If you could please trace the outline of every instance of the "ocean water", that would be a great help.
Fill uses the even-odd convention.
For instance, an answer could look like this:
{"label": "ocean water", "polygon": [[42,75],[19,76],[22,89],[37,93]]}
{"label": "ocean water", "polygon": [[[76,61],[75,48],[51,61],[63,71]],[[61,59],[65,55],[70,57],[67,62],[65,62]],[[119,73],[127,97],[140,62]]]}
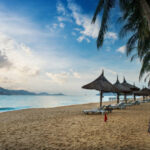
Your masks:
{"label": "ocean water", "polygon": [[[94,95],[76,96],[7,96],[1,95],[0,98],[0,112],[3,112],[17,110],[31,108],[48,108],[62,106],[73,105],[78,104],[82,104],[94,102],[99,102],[99,96]],[[115,96],[108,96],[104,96],[103,101],[108,101],[109,99],[109,97],[114,97],[115,99]]]}

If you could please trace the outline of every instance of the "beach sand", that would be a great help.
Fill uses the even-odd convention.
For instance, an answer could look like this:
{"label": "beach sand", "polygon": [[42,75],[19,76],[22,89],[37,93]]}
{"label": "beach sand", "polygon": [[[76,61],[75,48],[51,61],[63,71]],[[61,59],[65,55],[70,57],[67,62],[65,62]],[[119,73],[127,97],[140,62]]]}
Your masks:
{"label": "beach sand", "polygon": [[99,106],[99,104],[94,104],[90,103],[92,104],[88,104],[69,106],[55,108],[39,109],[30,109],[15,111],[10,112],[0,113],[0,149],[3,150],[26,150],[30,149],[33,150],[69,150],[110,150],[150,150],[150,135],[148,132],[148,125],[150,117],[150,103],[146,103],[136,106],[129,107],[125,110],[115,110],[110,114],[108,114],[108,120],[105,124],[104,119],[104,115],[86,115],[81,112],[85,109],[95,108]]}

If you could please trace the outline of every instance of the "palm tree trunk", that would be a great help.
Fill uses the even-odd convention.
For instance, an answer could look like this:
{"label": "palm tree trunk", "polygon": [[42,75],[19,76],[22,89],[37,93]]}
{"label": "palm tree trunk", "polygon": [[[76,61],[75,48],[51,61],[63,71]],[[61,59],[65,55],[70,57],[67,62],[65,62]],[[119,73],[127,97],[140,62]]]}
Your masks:
{"label": "palm tree trunk", "polygon": [[140,0],[140,3],[143,10],[144,15],[148,23],[148,26],[150,32],[150,7],[146,0]]}

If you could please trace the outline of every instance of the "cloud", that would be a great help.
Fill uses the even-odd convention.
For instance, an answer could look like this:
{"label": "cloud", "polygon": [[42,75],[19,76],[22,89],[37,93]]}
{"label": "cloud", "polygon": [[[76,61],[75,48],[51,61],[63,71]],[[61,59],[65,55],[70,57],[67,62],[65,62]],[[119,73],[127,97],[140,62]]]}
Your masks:
{"label": "cloud", "polygon": [[18,43],[18,42],[2,33],[0,33],[0,50],[1,48],[0,55],[0,69],[8,68],[9,66],[9,71],[14,72],[15,72],[16,76],[18,75],[21,76],[25,76],[25,75],[29,76],[33,76],[38,75],[39,71],[39,60],[34,58],[38,56],[33,55],[30,48],[24,44],[22,43]]}
{"label": "cloud", "polygon": [[80,42],[82,42],[84,40],[84,36],[80,36],[80,38],[79,36],[77,40]]}
{"label": "cloud", "polygon": [[60,74],[55,73],[51,73],[47,72],[46,74],[48,78],[49,77],[53,82],[60,84],[61,84],[65,83],[68,77],[68,74],[66,73],[58,73]]}
{"label": "cloud", "polygon": [[72,23],[72,18],[68,16],[58,16],[57,19],[59,22],[67,22],[65,21],[70,22]]}
{"label": "cloud", "polygon": [[46,75],[46,76],[52,80],[54,82],[58,84],[62,84],[61,85],[65,83],[69,80],[73,80],[72,81],[75,79],[79,79],[80,78],[80,74],[77,72],[75,72],[71,70],[71,71],[66,72],[56,73],[47,72]]}
{"label": "cloud", "polygon": [[60,23],[59,25],[62,29],[63,27],[64,29],[65,25],[64,23]]}
{"label": "cloud", "polygon": [[12,81],[7,77],[0,76],[0,83],[10,84]]}
{"label": "cloud", "polygon": [[98,20],[95,24],[91,24],[91,16],[86,15],[81,13],[80,10],[81,12],[81,8],[77,5],[76,4],[69,1],[68,3],[68,7],[71,11],[72,12],[72,16],[74,19],[76,23],[80,28],[81,26],[80,33],[80,34],[86,36],[90,37],[95,38],[98,36],[99,27]]}
{"label": "cloud", "polygon": [[83,36],[79,36],[77,39],[78,42],[83,42],[81,41],[86,40],[89,44],[90,40],[89,39],[82,35]]}
{"label": "cloud", "polygon": [[57,11],[59,15],[57,16],[57,20],[60,22],[71,22],[72,24],[73,21],[71,16],[67,9],[66,9],[64,4],[60,1],[59,0],[56,6]]}
{"label": "cloud", "polygon": [[43,78],[41,81],[41,69],[43,65],[43,60],[34,52],[32,48],[23,43],[18,42],[18,41],[13,38],[9,36],[4,34],[5,33],[0,33],[0,83],[2,87],[6,88],[15,89],[19,89],[34,90],[39,88],[38,84],[45,80]]}
{"label": "cloud", "polygon": [[8,68],[12,66],[12,64],[8,59],[8,57],[0,51],[0,68]]}
{"label": "cloud", "polygon": [[124,46],[126,45],[122,46],[115,51],[122,53],[123,54],[124,54],[126,50],[126,46]]}
{"label": "cloud", "polygon": [[24,74],[25,74],[29,76],[36,76],[40,74],[40,72],[39,68],[35,67],[34,68],[27,66],[22,67],[24,68],[19,68],[19,71],[23,73]]}
{"label": "cloud", "polygon": [[73,72],[73,76],[76,78],[81,78],[80,74],[76,72]]}
{"label": "cloud", "polygon": [[[82,9],[76,4],[69,0],[68,1],[68,8],[70,9],[72,18],[74,19],[77,26],[81,28],[76,28],[74,29],[80,33],[80,36],[76,39],[80,42],[83,42],[81,41],[85,40],[89,43],[90,42],[89,38],[95,39],[96,38],[97,38],[99,32],[100,26],[100,22],[97,18],[97,22],[96,20],[95,24],[91,24],[91,21],[92,15],[83,14],[82,11]],[[117,40],[118,38],[116,33],[114,32],[108,32],[105,37],[107,39]]]}
{"label": "cloud", "polygon": [[[62,2],[59,1],[56,7],[57,8],[57,12],[61,15],[63,16],[57,16],[58,21],[62,23],[62,21],[65,21],[73,23],[74,22],[71,20],[75,20],[76,25],[79,27],[77,31],[80,33],[80,36],[76,39],[81,42],[84,40],[87,40],[85,41],[90,42],[89,38],[96,38],[98,34],[99,28],[99,22],[98,20],[95,24],[91,24],[91,17],[93,17],[85,14],[82,14],[81,12],[81,8],[77,5],[71,1],[68,0],[68,7],[65,7]],[[63,25],[62,28],[64,27]],[[71,14],[70,12],[71,10]]]}
{"label": "cloud", "polygon": [[57,8],[58,13],[62,13],[64,16],[66,13],[66,11],[64,6],[62,2],[61,4],[60,0],[57,4],[56,8]]}
{"label": "cloud", "polygon": [[107,32],[105,36],[106,39],[110,39],[117,40],[118,38],[117,34],[114,32]]}

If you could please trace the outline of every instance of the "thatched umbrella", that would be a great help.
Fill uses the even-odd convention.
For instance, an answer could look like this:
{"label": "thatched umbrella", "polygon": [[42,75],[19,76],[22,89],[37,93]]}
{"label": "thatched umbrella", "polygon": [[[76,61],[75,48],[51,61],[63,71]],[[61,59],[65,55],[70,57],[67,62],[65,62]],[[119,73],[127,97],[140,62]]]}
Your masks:
{"label": "thatched umbrella", "polygon": [[146,88],[144,88],[139,91],[132,92],[135,94],[133,95],[139,96],[143,96],[143,101],[145,96],[149,96],[150,94],[150,89]]}
{"label": "thatched umbrella", "polygon": [[[130,89],[134,92],[140,91],[139,90],[141,89],[135,86],[135,82],[133,85],[133,88]],[[133,92],[134,97],[134,101],[136,101],[136,96]]]}
{"label": "thatched umbrella", "polygon": [[[130,89],[132,92],[137,91],[140,89],[134,85],[132,85],[128,83],[127,82],[124,76],[124,80],[121,84],[126,87]],[[125,93],[124,98],[127,103],[126,95]],[[135,94],[134,96],[134,100],[136,100]]]}
{"label": "thatched umbrella", "polygon": [[144,89],[147,94],[146,96],[150,96],[150,89],[148,88],[144,88]]}
{"label": "thatched umbrella", "polygon": [[121,91],[117,93],[117,103],[119,103],[119,98],[120,94],[128,94],[132,92],[130,89],[129,87],[128,89],[128,87],[121,84],[118,79],[118,75],[117,78],[116,83],[113,84],[116,88],[120,90]]}
{"label": "thatched umbrella", "polygon": [[127,82],[124,76],[124,79],[122,83],[122,85],[123,85],[129,88],[133,91],[138,91],[140,89],[134,85],[132,85],[128,83]]}
{"label": "thatched umbrella", "polygon": [[147,96],[150,96],[150,89],[148,88],[143,88],[143,89],[147,94]]}
{"label": "thatched umbrella", "polygon": [[102,101],[103,93],[105,92],[109,92],[116,93],[120,91],[110,83],[104,76],[104,71],[102,71],[102,73],[97,79],[92,82],[88,84],[83,86],[82,88],[87,89],[94,89],[100,91],[100,108],[102,105]]}

